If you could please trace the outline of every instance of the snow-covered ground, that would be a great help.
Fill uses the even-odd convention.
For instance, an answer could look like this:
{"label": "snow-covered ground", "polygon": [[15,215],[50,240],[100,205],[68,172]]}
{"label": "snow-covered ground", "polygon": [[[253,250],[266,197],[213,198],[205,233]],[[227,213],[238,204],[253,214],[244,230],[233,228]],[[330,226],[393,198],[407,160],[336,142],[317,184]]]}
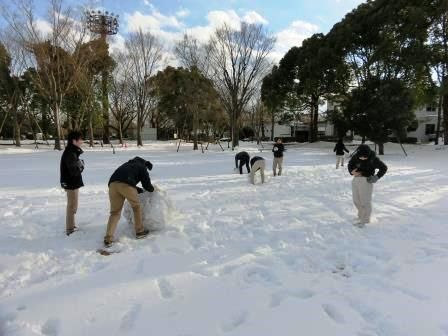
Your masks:
{"label": "snow-covered ground", "polygon": [[[219,152],[216,147],[204,154],[183,147],[177,154],[173,143],[153,143],[141,149],[133,148],[118,150],[116,156],[109,150],[86,150],[85,188],[81,189],[78,221],[81,231],[69,237],[64,236],[65,195],[58,185],[60,153],[49,150],[32,151],[0,148],[0,335],[124,335],[207,336],[224,335],[261,336],[288,335],[427,336],[448,335],[448,151],[431,146],[408,146],[409,157],[404,157],[398,146],[388,145],[384,160],[389,166],[389,172],[375,187],[374,223],[361,230],[352,226],[354,211],[351,201],[350,178],[345,169],[335,171],[332,144],[302,145],[289,149],[286,155],[284,176],[273,178],[270,172],[266,184],[253,186],[248,183],[248,176],[235,174],[233,152]],[[101,246],[108,214],[107,180],[117,166],[137,154],[154,162],[152,181],[166,191],[174,205],[171,221],[165,231],[145,240],[136,241],[128,224],[121,220],[117,234],[121,253],[105,257],[94,251]],[[258,154],[256,146],[246,145],[245,149]],[[263,154],[271,166],[271,154],[269,150]]]}

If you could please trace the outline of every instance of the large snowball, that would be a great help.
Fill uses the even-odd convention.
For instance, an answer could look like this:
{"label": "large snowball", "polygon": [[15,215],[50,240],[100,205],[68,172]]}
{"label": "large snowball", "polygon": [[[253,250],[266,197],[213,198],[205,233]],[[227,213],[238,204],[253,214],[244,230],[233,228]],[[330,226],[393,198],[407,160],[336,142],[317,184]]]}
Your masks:
{"label": "large snowball", "polygon": [[[163,230],[167,225],[172,208],[172,204],[165,191],[160,190],[149,193],[151,192],[146,192],[139,194],[142,211],[143,225],[150,230]],[[126,200],[124,207],[123,216],[132,227],[134,227],[134,218],[133,211],[129,203]]]}

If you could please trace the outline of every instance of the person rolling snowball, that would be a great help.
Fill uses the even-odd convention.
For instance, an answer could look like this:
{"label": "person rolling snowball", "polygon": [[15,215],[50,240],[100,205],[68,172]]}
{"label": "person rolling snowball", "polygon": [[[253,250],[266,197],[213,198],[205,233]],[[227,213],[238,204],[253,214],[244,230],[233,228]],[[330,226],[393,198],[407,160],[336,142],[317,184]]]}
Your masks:
{"label": "person rolling snowball", "polygon": [[281,176],[282,172],[283,161],[284,153],[285,149],[281,138],[278,138],[276,142],[273,147],[272,151],[274,155],[273,165],[273,169],[274,175],[275,177],[277,174],[277,168],[278,166],[278,176]]}
{"label": "person rolling snowball", "polygon": [[260,171],[261,179],[263,184],[265,181],[265,177],[264,173],[265,167],[265,162],[264,158],[256,156],[250,160],[251,168],[250,179],[252,184],[255,184],[255,175],[257,171]]}
{"label": "person rolling snowball", "polygon": [[151,182],[148,171],[152,169],[152,164],[139,157],[135,158],[120,166],[112,175],[109,182],[110,216],[108,221],[106,234],[104,238],[104,245],[107,247],[111,246],[114,240],[114,235],[116,228],[121,216],[121,213],[125,199],[129,202],[132,208],[134,216],[134,226],[137,240],[144,238],[149,235],[149,230],[143,226],[141,207],[138,194],[144,190],[136,186],[139,182],[147,192],[153,192],[154,188]]}
{"label": "person rolling snowball", "polygon": [[243,174],[243,167],[245,164],[248,173],[250,173],[250,168],[249,164],[250,160],[250,155],[246,152],[240,152],[235,155],[235,169],[239,169],[240,174]]}
{"label": "person rolling snowball", "polygon": [[78,207],[79,189],[84,186],[82,177],[82,173],[84,170],[84,161],[79,159],[80,156],[83,152],[81,148],[83,141],[81,133],[76,131],[68,133],[67,141],[67,145],[62,155],[60,163],[60,182],[62,187],[66,192],[67,196],[66,219],[66,234],[69,236],[78,229],[75,222],[75,217]]}
{"label": "person rolling snowball", "polygon": [[344,164],[344,157],[345,153],[343,152],[349,153],[349,151],[344,144],[342,139],[339,139],[334,148],[334,152],[336,153],[336,169],[339,169],[340,164],[343,168]]}
{"label": "person rolling snowball", "polygon": [[377,157],[375,152],[371,150],[369,146],[365,145],[361,145],[354,154],[348,165],[348,170],[351,175],[354,176],[352,183],[353,202],[358,211],[358,218],[354,224],[359,227],[363,227],[370,222],[372,210],[372,203],[373,185],[382,177],[386,174],[388,167]]}

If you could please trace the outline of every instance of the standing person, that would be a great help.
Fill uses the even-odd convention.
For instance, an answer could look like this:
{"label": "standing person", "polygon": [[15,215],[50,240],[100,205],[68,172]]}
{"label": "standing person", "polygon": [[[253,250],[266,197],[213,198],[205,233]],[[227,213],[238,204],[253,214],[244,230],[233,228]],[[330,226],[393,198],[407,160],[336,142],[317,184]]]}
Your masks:
{"label": "standing person", "polygon": [[104,244],[107,248],[114,242],[114,234],[121,215],[125,199],[129,202],[133,210],[135,227],[136,238],[139,239],[145,238],[149,234],[149,230],[144,227],[142,221],[141,205],[139,200],[138,193],[144,191],[136,185],[141,182],[143,188],[149,192],[153,192],[154,188],[151,182],[148,171],[152,169],[152,164],[139,157],[135,158],[120,166],[112,175],[109,182],[110,216],[108,221],[106,234],[104,238]]}
{"label": "standing person", "polygon": [[272,151],[274,154],[273,168],[274,176],[276,176],[277,174],[277,168],[278,166],[278,176],[281,176],[282,172],[283,161],[284,153],[285,149],[281,138],[278,138],[276,142],[273,147]]}
{"label": "standing person", "polygon": [[349,153],[349,151],[344,144],[342,139],[339,139],[334,148],[334,152],[336,153],[336,159],[337,157],[336,164],[336,169],[338,169],[340,164],[343,168],[344,164],[344,157],[345,153],[343,152]]}
{"label": "standing person", "polygon": [[353,202],[358,211],[358,218],[354,224],[360,227],[363,227],[370,222],[372,207],[373,184],[386,174],[388,167],[377,157],[375,152],[371,150],[369,146],[361,144],[348,164],[348,170],[352,176],[354,176],[352,183]]}
{"label": "standing person", "polygon": [[250,160],[251,168],[250,178],[252,184],[255,184],[255,174],[259,169],[260,171],[261,178],[263,184],[265,181],[265,177],[264,173],[265,167],[265,162],[264,158],[256,156]]}
{"label": "standing person", "polygon": [[84,186],[82,177],[82,173],[84,169],[84,161],[79,159],[80,156],[83,152],[81,148],[83,141],[81,132],[73,131],[68,134],[67,141],[67,145],[62,155],[60,163],[60,182],[62,187],[66,192],[67,197],[66,218],[66,232],[67,237],[77,230],[75,219],[75,217],[78,207],[79,189]]}
{"label": "standing person", "polygon": [[235,155],[235,163],[236,169],[240,168],[239,169],[240,174],[243,174],[243,165],[245,165],[248,173],[250,173],[250,168],[249,164],[250,160],[250,155],[246,152],[242,151],[244,152],[240,152]]}

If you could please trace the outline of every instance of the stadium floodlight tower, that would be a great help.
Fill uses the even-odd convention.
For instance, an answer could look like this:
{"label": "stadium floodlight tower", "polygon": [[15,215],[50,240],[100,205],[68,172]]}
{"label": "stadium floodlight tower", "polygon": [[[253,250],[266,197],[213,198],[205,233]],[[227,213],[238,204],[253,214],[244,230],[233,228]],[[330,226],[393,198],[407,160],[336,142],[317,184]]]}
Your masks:
{"label": "stadium floodlight tower", "polygon": [[[106,38],[111,35],[115,35],[118,33],[119,23],[119,15],[116,15],[107,11],[99,10],[88,10],[86,13],[86,20],[87,28],[93,33],[98,34],[103,41],[107,44]],[[107,82],[109,74],[107,70],[102,71],[102,96],[103,122],[103,144],[110,144],[110,135],[109,112],[108,87]]]}

